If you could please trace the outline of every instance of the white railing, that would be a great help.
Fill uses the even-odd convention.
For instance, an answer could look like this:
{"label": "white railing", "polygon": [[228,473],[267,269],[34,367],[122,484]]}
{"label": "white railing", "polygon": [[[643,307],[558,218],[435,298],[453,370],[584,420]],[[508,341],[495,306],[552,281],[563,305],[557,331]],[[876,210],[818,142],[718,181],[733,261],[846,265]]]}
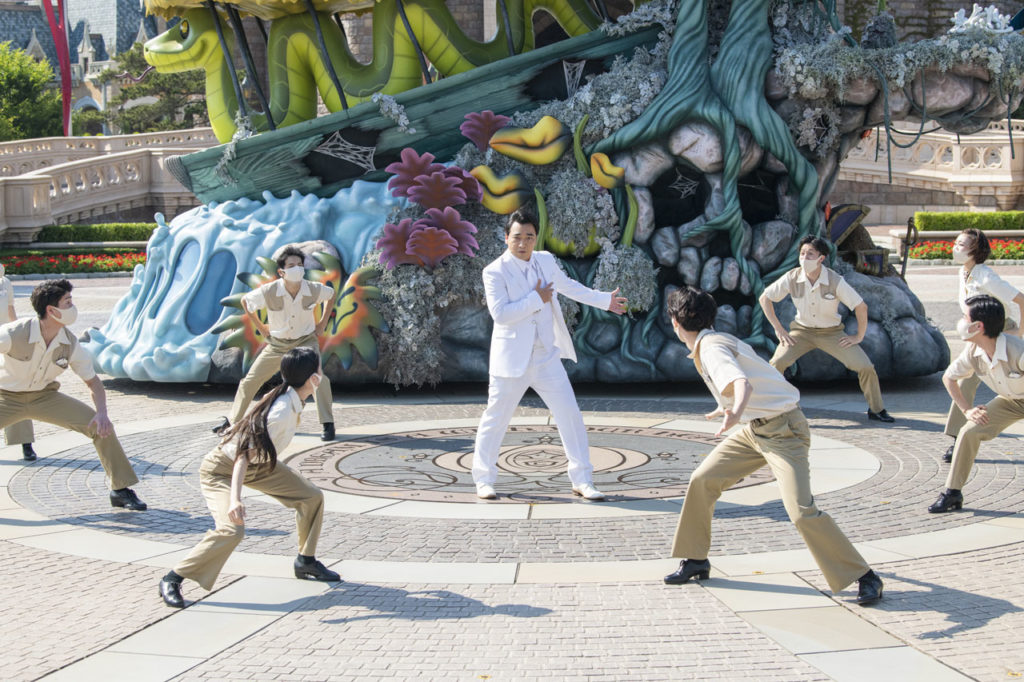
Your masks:
{"label": "white railing", "polygon": [[209,127],[182,130],[126,135],[66,137],[50,137],[0,143],[0,177],[13,177],[73,161],[140,148],[188,148],[189,152],[220,144]]}
{"label": "white railing", "polygon": [[180,185],[166,169],[166,157],[192,152],[194,147],[179,148],[143,148],[60,164],[10,178],[0,178],[0,241],[7,243],[28,243],[43,225],[88,221],[92,218],[114,215],[135,209],[155,207],[172,215],[199,203],[193,194]]}
{"label": "white railing", "polygon": [[[962,197],[968,210],[1012,209],[1024,194],[1024,120],[1013,120],[1008,124],[1006,120],[992,123],[983,131],[965,137],[944,131],[927,133],[909,147],[901,148],[893,145],[891,150],[892,184],[915,189],[955,192]],[[884,185],[889,183],[885,138],[876,144],[877,128],[873,135],[861,141],[843,161],[839,175],[840,180]],[[894,140],[902,144],[909,144],[915,136],[894,134]],[[918,124],[902,123],[898,127],[904,131],[915,130]],[[897,223],[905,222],[905,216],[900,219],[881,221]],[[882,213],[895,207],[878,207]],[[981,197],[993,197],[984,203]],[[1014,135],[1011,143],[1008,128]],[[906,206],[905,211],[913,210],[913,206]]]}

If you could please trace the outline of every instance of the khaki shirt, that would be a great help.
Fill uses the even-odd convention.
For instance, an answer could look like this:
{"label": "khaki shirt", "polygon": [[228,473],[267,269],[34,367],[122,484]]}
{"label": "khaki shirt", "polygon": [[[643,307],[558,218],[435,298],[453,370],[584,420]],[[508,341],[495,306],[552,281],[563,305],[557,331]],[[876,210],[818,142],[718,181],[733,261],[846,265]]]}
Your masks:
{"label": "khaki shirt", "polygon": [[986,352],[976,344],[968,343],[960,354],[950,365],[944,373],[944,378],[956,381],[975,375],[1000,396],[1013,399],[1024,399],[1024,340],[1012,335],[1000,334],[996,342],[996,348],[993,357],[989,358]]}
{"label": "khaki shirt", "polygon": [[279,279],[263,285],[242,297],[250,310],[266,309],[271,336],[278,339],[293,340],[301,338],[313,333],[316,327],[314,312],[315,307],[333,296],[333,290],[327,286],[305,280],[301,281],[299,293],[293,298],[285,289],[283,280]]}
{"label": "khaki shirt", "polygon": [[851,310],[864,301],[860,295],[835,271],[823,266],[816,282],[811,284],[802,269],[798,267],[785,274],[764,290],[764,294],[773,302],[780,302],[788,295],[792,296],[796,311],[795,321],[804,327],[819,328],[829,328],[843,324],[837,308],[841,302]]}
{"label": "khaki shirt", "polygon": [[976,264],[968,274],[965,267],[961,267],[959,274],[958,301],[961,311],[965,313],[969,310],[965,302],[968,298],[978,295],[988,295],[996,298],[1003,304],[1006,320],[1013,320],[1019,327],[1021,322],[1019,308],[1012,300],[1020,293],[1018,289],[1004,280],[988,266],[983,264]]}
{"label": "khaki shirt", "polygon": [[89,381],[96,376],[91,355],[79,343],[72,333],[66,328],[61,329],[48,346],[43,342],[39,318],[31,317],[0,326],[0,389],[21,392],[41,390],[51,383],[69,367],[84,381]]}
{"label": "khaki shirt", "polygon": [[14,290],[11,280],[6,277],[0,277],[0,324],[5,324],[14,320],[8,318],[9,306],[14,306]]}
{"label": "khaki shirt", "polygon": [[[300,421],[303,404],[294,388],[289,388],[275,400],[267,414],[267,431],[276,451],[279,456],[293,439]],[[238,451],[235,441],[222,446],[221,450],[233,459]]]}
{"label": "khaki shirt", "polygon": [[732,408],[734,404],[733,383],[739,379],[745,379],[750,383],[752,391],[740,421],[746,423],[754,419],[772,417],[790,411],[798,406],[799,391],[785,380],[783,376],[755,352],[751,346],[731,335],[706,329],[698,335],[694,351],[690,355],[703,379],[715,398],[720,408]]}

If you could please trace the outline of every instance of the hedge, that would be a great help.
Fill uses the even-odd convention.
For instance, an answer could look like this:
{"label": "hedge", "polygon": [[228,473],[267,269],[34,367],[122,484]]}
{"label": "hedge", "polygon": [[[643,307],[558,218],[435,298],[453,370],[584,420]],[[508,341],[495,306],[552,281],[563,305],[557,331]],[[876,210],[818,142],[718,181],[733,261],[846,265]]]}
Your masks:
{"label": "hedge", "polygon": [[109,241],[148,241],[156,227],[156,223],[108,223],[104,224],[90,224],[52,225],[44,227],[35,237],[36,242],[86,242]]}
{"label": "hedge", "polygon": [[[917,259],[929,259],[952,260],[953,241],[929,241],[910,247],[910,257]],[[1024,259],[1024,242],[1015,240],[991,239],[990,244],[992,250],[989,260],[1017,260]]]}
{"label": "hedge", "polygon": [[1024,211],[972,212],[919,212],[914,213],[914,223],[919,231],[961,231],[968,228],[974,228],[982,230],[1024,230]]}

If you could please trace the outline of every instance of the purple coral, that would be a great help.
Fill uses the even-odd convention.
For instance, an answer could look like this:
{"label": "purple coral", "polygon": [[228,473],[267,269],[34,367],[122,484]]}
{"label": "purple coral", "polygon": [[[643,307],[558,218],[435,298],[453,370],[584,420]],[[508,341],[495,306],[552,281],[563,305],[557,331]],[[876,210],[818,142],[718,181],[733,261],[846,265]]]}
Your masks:
{"label": "purple coral", "polygon": [[494,114],[490,109],[479,112],[473,112],[465,115],[465,119],[460,128],[460,132],[474,143],[482,154],[486,151],[490,138],[496,131],[506,126],[511,119],[507,116]]}
{"label": "purple coral", "polygon": [[447,175],[442,169],[435,172],[417,176],[407,191],[408,198],[425,208],[442,208],[466,203],[467,194],[460,186],[464,183],[459,176]]}
{"label": "purple coral", "polygon": [[410,187],[414,184],[417,177],[443,171],[444,167],[440,164],[434,163],[434,155],[426,152],[420,156],[413,148],[405,148],[400,153],[401,161],[390,163],[384,171],[396,174],[389,182],[388,187],[394,197],[407,197]]}
{"label": "purple coral", "polygon": [[389,269],[404,264],[422,265],[424,261],[412,254],[407,252],[407,246],[411,235],[419,228],[412,220],[407,218],[400,221],[397,225],[389,223],[384,225],[383,235],[376,243],[376,247],[382,250],[378,261]]}
{"label": "purple coral", "polygon": [[423,227],[414,231],[409,238],[406,247],[407,254],[417,258],[426,268],[434,268],[446,257],[457,252],[459,243],[446,231],[435,227]]}
{"label": "purple coral", "polygon": [[471,223],[462,219],[458,211],[452,207],[447,207],[442,210],[434,208],[428,209],[425,217],[416,222],[414,229],[418,230],[432,227],[446,231],[457,243],[457,253],[461,253],[471,257],[476,255],[475,252],[479,247],[478,243],[474,236],[478,229]]}
{"label": "purple coral", "polygon": [[458,186],[465,193],[467,202],[480,201],[483,195],[480,184],[475,177],[471,175],[464,169],[458,166],[449,166],[443,171],[446,176],[459,178],[460,182]]}

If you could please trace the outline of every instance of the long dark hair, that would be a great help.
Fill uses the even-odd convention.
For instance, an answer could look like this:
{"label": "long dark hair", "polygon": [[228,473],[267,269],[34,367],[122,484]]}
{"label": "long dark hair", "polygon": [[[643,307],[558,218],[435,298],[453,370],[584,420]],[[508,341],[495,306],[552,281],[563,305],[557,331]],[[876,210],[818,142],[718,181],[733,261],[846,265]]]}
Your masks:
{"label": "long dark hair", "polygon": [[247,457],[251,464],[268,464],[271,471],[277,464],[277,451],[268,433],[267,417],[273,403],[290,388],[300,388],[318,370],[320,362],[317,352],[311,348],[299,347],[286,352],[281,361],[280,372],[283,382],[270,391],[247,411],[244,417],[231,427],[223,437],[221,445],[227,444],[234,439],[238,453]]}

